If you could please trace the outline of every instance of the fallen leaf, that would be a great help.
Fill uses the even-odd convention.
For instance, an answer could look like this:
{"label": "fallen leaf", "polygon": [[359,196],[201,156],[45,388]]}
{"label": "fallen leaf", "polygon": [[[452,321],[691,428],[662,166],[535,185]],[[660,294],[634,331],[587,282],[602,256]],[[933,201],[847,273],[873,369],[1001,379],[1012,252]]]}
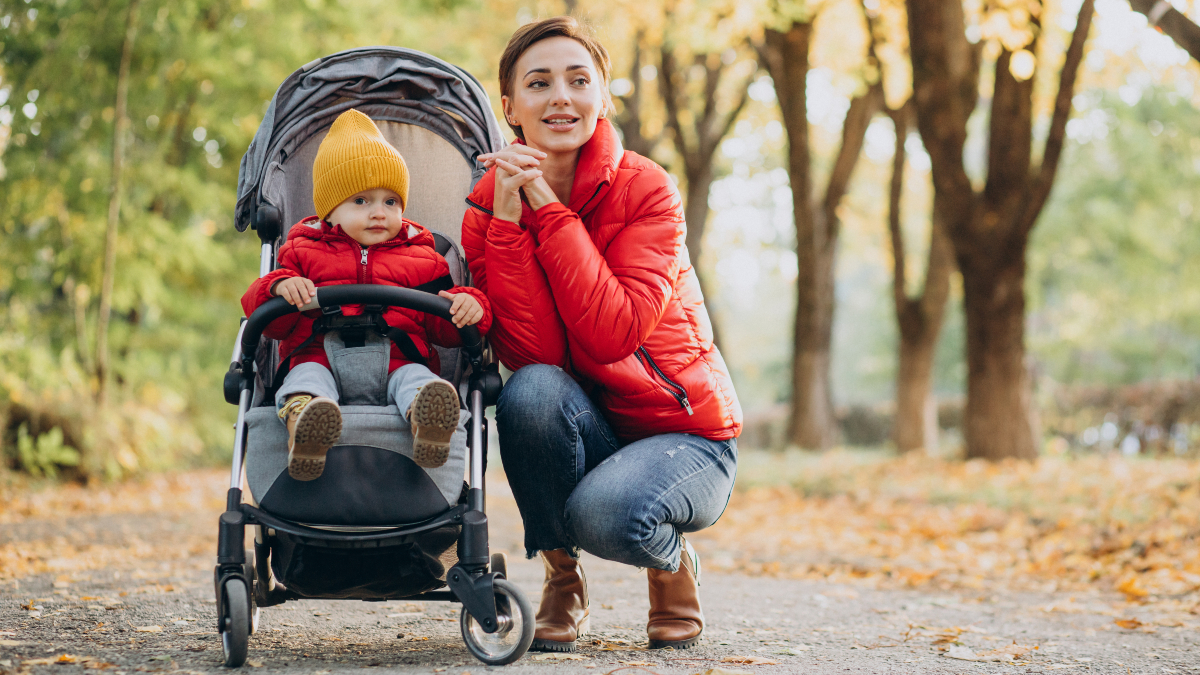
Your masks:
{"label": "fallen leaf", "polygon": [[1136,619],[1118,619],[1113,622],[1119,626],[1130,630],[1134,630],[1146,625]]}
{"label": "fallen leaf", "polygon": [[147,626],[135,627],[135,632],[158,633],[163,631],[162,627],[157,625]]}
{"label": "fallen leaf", "polygon": [[1128,576],[1116,585],[1116,590],[1125,594],[1129,600],[1134,600],[1146,597],[1150,593],[1141,584],[1139,577],[1135,576]]}
{"label": "fallen leaf", "polygon": [[802,653],[811,649],[809,646],[800,645],[802,646],[786,647],[772,653],[780,655],[797,656],[802,655]]}
{"label": "fallen leaf", "polygon": [[90,661],[84,665],[84,669],[97,669],[102,670],[115,668],[116,664],[108,662],[96,661]]}
{"label": "fallen leaf", "polygon": [[639,666],[643,667],[657,665],[651,662],[641,661],[619,661],[619,663],[630,666]]}
{"label": "fallen leaf", "polygon": [[155,661],[171,661],[173,656],[167,655],[157,655],[152,657],[148,660]]}
{"label": "fallen leaf", "polygon": [[251,666],[249,667],[260,668],[264,666],[263,662],[259,661],[251,660],[247,660],[245,664]]}
{"label": "fallen leaf", "polygon": [[14,640],[6,640],[0,640],[0,646],[11,647],[16,647],[22,645],[26,643]]}
{"label": "fallen leaf", "polygon": [[757,656],[730,656],[720,659],[724,663],[736,663],[750,665],[778,665],[777,661]]}
{"label": "fallen leaf", "polygon": [[297,623],[291,622],[282,622],[281,625],[289,627],[299,627],[302,625]]}
{"label": "fallen leaf", "polygon": [[942,655],[946,657],[960,660],[980,662],[1001,662],[1010,663],[1022,658],[1038,648],[1037,646],[1018,645],[1014,644],[998,649],[990,650],[978,653],[968,647],[960,645],[953,646]]}
{"label": "fallen leaf", "polygon": [[755,675],[753,671],[743,670],[734,670],[717,667],[713,667],[695,675]]}

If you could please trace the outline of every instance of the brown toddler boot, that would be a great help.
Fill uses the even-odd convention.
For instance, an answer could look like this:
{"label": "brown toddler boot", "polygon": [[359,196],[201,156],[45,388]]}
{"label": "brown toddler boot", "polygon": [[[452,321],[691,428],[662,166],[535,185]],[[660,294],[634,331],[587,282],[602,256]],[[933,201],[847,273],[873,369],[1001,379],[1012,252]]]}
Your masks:
{"label": "brown toddler boot", "polygon": [[460,408],[458,394],[451,384],[443,380],[435,380],[423,385],[418,391],[407,413],[414,437],[413,460],[420,466],[426,468],[436,468],[445,464],[448,458],[451,438],[457,427],[460,416]]}
{"label": "brown toddler boot", "polygon": [[647,629],[650,649],[672,648],[685,649],[696,645],[700,640],[704,625],[704,619],[698,592],[700,569],[698,556],[688,542],[681,537],[683,548],[679,570],[673,573],[665,570],[649,569],[648,574],[650,608]]}
{"label": "brown toddler boot", "polygon": [[572,558],[565,548],[541,552],[546,574],[540,603],[536,616],[535,636],[530,651],[557,652],[575,652],[575,640],[588,632],[589,620],[588,599],[584,574],[578,560]]}
{"label": "brown toddler boot", "polygon": [[285,422],[289,435],[288,473],[295,480],[310,481],[319,477],[323,472],[327,451],[341,438],[342,420],[338,404],[331,399],[303,394],[289,396],[277,415]]}

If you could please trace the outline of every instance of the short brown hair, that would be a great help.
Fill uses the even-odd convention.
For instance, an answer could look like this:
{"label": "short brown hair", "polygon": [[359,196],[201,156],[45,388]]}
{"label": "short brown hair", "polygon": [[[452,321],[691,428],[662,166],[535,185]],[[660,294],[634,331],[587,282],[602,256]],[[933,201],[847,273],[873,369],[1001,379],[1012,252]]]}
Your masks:
{"label": "short brown hair", "polygon": [[[543,40],[555,37],[567,37],[580,43],[591,55],[602,80],[602,95],[604,99],[606,114],[613,106],[608,87],[611,73],[611,62],[607,51],[591,32],[571,16],[561,16],[527,24],[518,29],[511,37],[501,57],[499,67],[499,81],[501,94],[509,97],[513,95],[516,63],[519,59],[532,45]],[[523,132],[519,126],[508,124],[514,133],[524,141]]]}

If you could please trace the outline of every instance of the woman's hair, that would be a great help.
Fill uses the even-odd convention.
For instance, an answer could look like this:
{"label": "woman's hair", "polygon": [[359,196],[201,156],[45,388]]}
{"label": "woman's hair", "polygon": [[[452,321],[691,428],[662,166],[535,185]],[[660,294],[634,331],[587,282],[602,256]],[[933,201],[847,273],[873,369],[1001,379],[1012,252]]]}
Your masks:
{"label": "woman's hair", "polygon": [[[609,91],[611,63],[608,53],[602,44],[583,26],[572,16],[561,16],[524,25],[512,35],[501,57],[499,65],[499,81],[501,94],[511,97],[514,91],[515,69],[518,60],[533,44],[549,38],[564,37],[577,41],[588,51],[594,62],[601,80],[602,94],[605,106],[605,116],[613,107]],[[518,137],[525,140],[520,126],[508,125]]]}

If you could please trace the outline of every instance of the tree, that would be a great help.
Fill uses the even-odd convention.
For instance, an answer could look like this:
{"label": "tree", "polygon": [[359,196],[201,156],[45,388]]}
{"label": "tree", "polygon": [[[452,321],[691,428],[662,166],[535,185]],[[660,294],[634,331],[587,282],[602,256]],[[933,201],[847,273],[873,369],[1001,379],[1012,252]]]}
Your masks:
{"label": "tree", "polygon": [[896,385],[896,409],[892,436],[898,450],[905,452],[921,448],[936,449],[938,432],[937,407],[932,390],[932,376],[935,351],[949,297],[950,279],[954,266],[952,247],[939,214],[936,199],[931,218],[929,246],[923,288],[916,296],[910,297],[907,291],[906,255],[901,222],[901,202],[904,186],[904,172],[907,159],[906,147],[913,112],[911,100],[900,109],[887,111],[894,124],[896,138],[888,207],[888,224],[893,260],[893,299],[899,331],[898,366]]}
{"label": "tree", "polygon": [[1146,16],[1151,24],[1173,39],[1177,44],[1188,52],[1193,59],[1200,61],[1200,27],[1175,8],[1166,0],[1128,0],[1132,9]]}
{"label": "tree", "polygon": [[841,144],[821,197],[814,201],[814,185],[806,93],[814,17],[790,19],[786,25],[765,29],[758,51],[774,83],[788,140],[787,163],[793,200],[798,268],[796,308],[793,330],[792,395],[788,442],[804,448],[823,449],[832,446],[836,433],[830,376],[836,252],[839,232],[838,209],[862,149],[865,134],[870,121],[883,106],[883,87],[877,82],[870,83],[851,102],[844,121]]}
{"label": "tree", "polygon": [[1037,433],[1025,356],[1025,269],[1028,238],[1051,191],[1061,155],[1075,84],[1094,10],[1094,0],[1083,1],[1065,56],[1041,161],[1033,163],[1034,94],[1041,2],[1030,13],[1024,6],[992,9],[1007,33],[988,37],[999,40],[1000,52],[994,67],[986,183],[977,192],[963,163],[968,121],[977,104],[983,45],[972,45],[967,38],[962,0],[907,0],[915,108],[919,130],[931,157],[937,213],[950,237],[963,279],[967,340],[968,386],[964,434],[968,456],[995,459],[1010,457],[1031,458],[1037,456]]}

